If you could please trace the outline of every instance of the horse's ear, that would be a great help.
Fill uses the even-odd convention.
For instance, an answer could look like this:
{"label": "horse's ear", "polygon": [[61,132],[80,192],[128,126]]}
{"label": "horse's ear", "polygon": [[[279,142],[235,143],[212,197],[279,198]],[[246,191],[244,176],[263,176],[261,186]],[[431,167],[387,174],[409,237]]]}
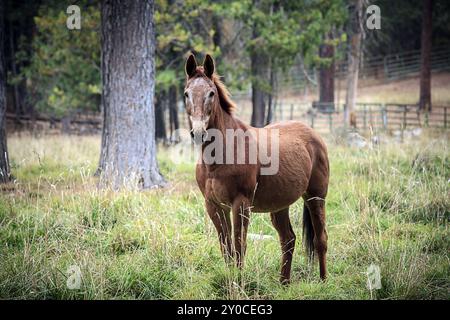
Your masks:
{"label": "horse's ear", "polygon": [[185,69],[186,75],[190,78],[195,75],[196,70],[197,66],[197,62],[193,54],[190,54],[187,60],[185,65]]}
{"label": "horse's ear", "polygon": [[208,54],[206,54],[203,64],[204,70],[205,75],[209,78],[211,78],[214,72],[215,67],[213,58]]}

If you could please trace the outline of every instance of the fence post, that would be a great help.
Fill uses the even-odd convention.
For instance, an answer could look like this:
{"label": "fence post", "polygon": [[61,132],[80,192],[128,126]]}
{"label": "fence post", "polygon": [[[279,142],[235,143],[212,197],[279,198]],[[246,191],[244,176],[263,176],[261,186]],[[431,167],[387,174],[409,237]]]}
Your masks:
{"label": "fence post", "polygon": [[312,113],[311,111],[311,128],[314,128],[314,116],[315,116],[313,111]]}
{"label": "fence post", "polygon": [[290,106],[290,120],[293,120],[293,112],[294,106],[292,103]]}
{"label": "fence post", "polygon": [[386,130],[387,130],[387,112],[385,104],[383,102],[382,107],[381,113],[383,129]]}
{"label": "fence post", "polygon": [[447,128],[447,108],[445,105],[444,110],[444,128]]}
{"label": "fence post", "polygon": [[383,60],[384,68],[384,78],[387,79],[389,78],[388,64],[387,61],[388,56],[385,56]]}
{"label": "fence post", "polygon": [[333,123],[332,112],[329,112],[329,125],[330,133],[334,132],[333,131]]}
{"label": "fence post", "polygon": [[403,115],[403,126],[406,130],[407,122],[407,106],[402,107],[404,108]]}
{"label": "fence post", "polygon": [[364,130],[367,130],[367,106],[365,103],[363,106],[363,124]]}

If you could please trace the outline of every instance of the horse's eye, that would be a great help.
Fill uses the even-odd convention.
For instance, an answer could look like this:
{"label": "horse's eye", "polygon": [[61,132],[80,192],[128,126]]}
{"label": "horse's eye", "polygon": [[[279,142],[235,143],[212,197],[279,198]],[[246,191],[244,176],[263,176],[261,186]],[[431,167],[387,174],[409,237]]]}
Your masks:
{"label": "horse's eye", "polygon": [[189,96],[188,92],[185,92],[184,94],[185,98],[188,98]]}
{"label": "horse's eye", "polygon": [[215,92],[214,94],[214,91],[211,91],[209,94],[209,96],[210,98],[214,96]]}

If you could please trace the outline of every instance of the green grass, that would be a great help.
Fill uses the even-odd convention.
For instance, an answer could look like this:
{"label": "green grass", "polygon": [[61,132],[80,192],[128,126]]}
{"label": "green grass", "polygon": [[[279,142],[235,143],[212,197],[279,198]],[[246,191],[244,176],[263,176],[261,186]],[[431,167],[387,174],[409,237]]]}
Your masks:
{"label": "green grass", "polygon": [[[298,240],[293,265],[292,284],[286,287],[279,285],[280,247],[268,214],[253,214],[249,232],[273,235],[273,240],[249,241],[245,267],[242,272],[225,266],[214,227],[205,215],[202,197],[195,183],[193,164],[175,164],[170,159],[169,150],[161,147],[159,151],[160,168],[171,184],[163,190],[110,192],[98,190],[92,174],[96,168],[100,143],[98,137],[10,137],[9,145],[14,181],[0,191],[0,298],[39,299],[365,299],[450,299],[450,208],[449,193],[450,163],[448,146],[449,134],[442,132],[428,132],[420,139],[400,144],[393,143],[371,149],[355,150],[330,142],[331,183],[327,200],[327,217],[329,240],[328,262],[329,276],[326,282],[319,281],[317,264],[311,270],[301,246],[301,200],[291,207],[291,216]],[[366,287],[366,270],[372,262],[381,268],[382,289],[371,292]],[[81,271],[81,288],[73,290],[66,285],[68,267],[77,265]]]}

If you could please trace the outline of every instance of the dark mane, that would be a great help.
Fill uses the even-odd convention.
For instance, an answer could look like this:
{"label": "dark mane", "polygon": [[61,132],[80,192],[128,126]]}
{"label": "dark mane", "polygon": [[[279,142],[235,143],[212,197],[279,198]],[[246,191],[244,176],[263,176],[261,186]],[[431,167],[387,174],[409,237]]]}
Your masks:
{"label": "dark mane", "polygon": [[[214,73],[211,80],[214,84],[216,86],[219,98],[219,102],[222,109],[230,115],[234,113],[237,108],[235,103],[231,99],[231,95],[225,84],[221,81],[220,76],[216,73]],[[196,70],[196,75],[193,77],[204,77],[210,79],[204,74],[204,70],[202,66],[198,66]]]}
{"label": "dark mane", "polygon": [[234,113],[234,112],[237,108],[235,103],[231,100],[231,95],[229,91],[225,85],[221,80],[219,75],[215,73],[214,73],[212,77],[212,79],[217,89],[219,97],[220,104],[222,108],[225,111],[230,114]]}

